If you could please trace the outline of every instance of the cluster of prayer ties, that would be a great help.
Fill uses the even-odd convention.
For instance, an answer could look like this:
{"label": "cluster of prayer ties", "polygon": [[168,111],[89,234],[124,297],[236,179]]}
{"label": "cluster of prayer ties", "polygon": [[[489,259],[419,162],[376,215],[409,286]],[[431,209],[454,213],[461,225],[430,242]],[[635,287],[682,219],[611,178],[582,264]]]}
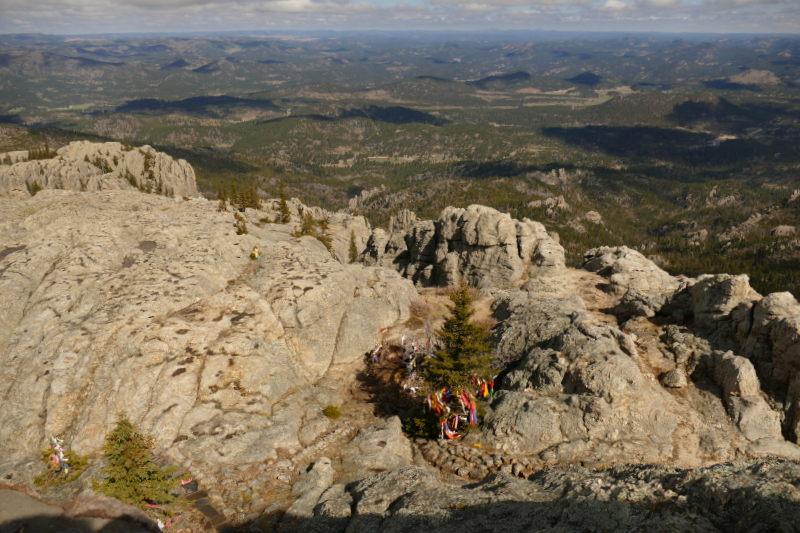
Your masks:
{"label": "cluster of prayer ties", "polygon": [[[457,431],[459,426],[464,424],[477,425],[478,421],[475,395],[463,391],[459,392],[446,389],[430,394],[426,399],[424,410],[433,412],[440,416],[445,415],[441,422],[441,433],[440,438],[452,440],[461,436]],[[494,376],[487,380],[474,376],[471,381],[478,388],[476,393],[479,398],[488,398],[493,395],[494,383]],[[449,405],[460,404],[461,413],[453,413]]]}

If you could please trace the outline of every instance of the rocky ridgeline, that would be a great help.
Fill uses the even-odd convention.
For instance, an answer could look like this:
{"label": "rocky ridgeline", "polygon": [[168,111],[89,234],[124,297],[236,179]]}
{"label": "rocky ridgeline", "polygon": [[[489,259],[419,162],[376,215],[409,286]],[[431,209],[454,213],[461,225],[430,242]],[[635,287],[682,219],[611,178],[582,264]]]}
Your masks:
{"label": "rocky ridgeline", "polygon": [[509,215],[485,206],[473,205],[466,209],[447,207],[435,221],[418,221],[412,212],[403,212],[390,222],[390,233],[379,228],[374,230],[358,260],[366,265],[376,265],[394,269],[421,286],[446,286],[458,284],[462,279],[479,288],[510,288],[524,279],[554,275],[564,270],[564,251],[556,239],[557,235],[549,235],[541,223],[524,219],[520,221],[512,219]]}
{"label": "rocky ridgeline", "polygon": [[[329,219],[334,255],[315,237],[293,238],[293,226],[258,222],[275,216],[276,201],[265,201],[263,211],[245,210],[250,233],[236,236],[232,216],[216,212],[216,202],[149,195],[131,188],[91,192],[44,190],[0,199],[0,318],[0,480],[28,487],[42,467],[36,455],[54,433],[94,460],[79,481],[43,494],[61,503],[88,492],[89,480],[100,472],[99,447],[120,412],[156,437],[158,462],[178,465],[201,483],[197,501],[212,524],[238,524],[250,531],[439,531],[461,529],[595,531],[667,529],[707,531],[792,530],[800,517],[800,306],[789,293],[758,295],[743,276],[672,277],[639,252],[623,247],[588,250],[582,269],[566,269],[558,240],[535,221],[518,221],[485,206],[445,209],[436,221],[420,221],[408,211],[392,219],[389,231],[371,230],[364,219],[289,202],[291,211]],[[414,289],[416,285],[449,285],[465,279],[492,298],[498,384],[481,426],[455,442],[406,438],[399,417],[380,417],[356,378],[381,327],[397,338],[411,328],[411,302],[438,291]],[[344,264],[352,232],[362,253],[358,264]],[[337,420],[322,411],[336,405],[346,414]],[[260,261],[247,257],[256,244],[263,252]],[[199,513],[189,523],[199,530],[203,519]]]}
{"label": "rocky ridgeline", "polygon": [[[170,196],[197,196],[194,170],[185,160],[177,160],[148,146],[135,148],[115,142],[103,143],[94,143],[86,141],[76,141],[57,150],[55,158],[21,162],[0,166],[0,197],[25,198],[40,189],[59,189],[75,191],[123,190],[135,188],[140,190]],[[23,158],[20,152],[14,152],[12,160],[19,161]]]}

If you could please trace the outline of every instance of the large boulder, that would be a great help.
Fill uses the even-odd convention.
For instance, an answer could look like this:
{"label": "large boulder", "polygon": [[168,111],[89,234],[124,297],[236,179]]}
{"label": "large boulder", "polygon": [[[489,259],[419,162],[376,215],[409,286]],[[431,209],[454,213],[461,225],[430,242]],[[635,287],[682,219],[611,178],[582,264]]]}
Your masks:
{"label": "large boulder", "polygon": [[796,234],[796,229],[794,226],[782,225],[778,225],[769,231],[770,236],[783,237],[792,236]]}
{"label": "large boulder", "polygon": [[27,197],[38,187],[44,189],[59,189],[75,191],[121,190],[135,188],[141,191],[170,196],[197,196],[197,191],[194,170],[184,159],[177,160],[149,146],[134,148],[117,142],[97,143],[86,141],[76,141],[59,149],[55,158],[15,163],[10,166],[0,166],[0,196]]}
{"label": "large boulder", "polygon": [[[0,200],[0,397],[0,447],[4,455],[0,473],[44,447],[50,435],[61,435],[77,453],[95,454],[120,412],[139,425],[174,460],[197,465],[237,465],[277,459],[280,452],[295,453],[327,429],[322,408],[343,402],[334,381],[322,378],[332,372],[352,373],[382,328],[407,318],[417,290],[394,270],[338,263],[318,240],[310,237],[295,240],[286,225],[251,225],[248,235],[235,235],[231,217],[217,213],[215,205],[202,199],[185,201],[132,191],[76,192],[45,190],[31,198]],[[255,245],[261,247],[262,259],[253,262],[248,256]]]}
{"label": "large boulder", "polygon": [[512,452],[540,455],[547,462],[595,461],[607,460],[628,461],[659,461],[672,456],[671,434],[680,420],[662,405],[667,398],[662,388],[644,377],[636,361],[636,348],[625,334],[608,326],[596,323],[586,313],[576,312],[568,317],[569,322],[560,333],[540,341],[542,323],[528,321],[529,344],[534,346],[503,382],[503,389],[496,394],[483,431],[485,441]]}
{"label": "large boulder", "polygon": [[714,364],[714,377],[724,394],[724,399],[731,417],[745,437],[752,441],[764,439],[782,440],[781,427],[779,414],[771,409],[761,394],[760,384],[754,367],[748,359],[735,355],[730,351],[723,354],[717,354]]}
{"label": "large boulder", "polygon": [[347,478],[361,479],[377,471],[382,471],[409,466],[412,462],[413,456],[410,442],[403,433],[402,425],[399,418],[395,416],[386,420],[375,423],[361,429],[355,438],[342,449],[341,470]]}
{"label": "large boulder", "polygon": [[692,299],[692,309],[694,316],[694,323],[698,326],[704,328],[714,328],[742,302],[746,300],[751,301],[760,299],[760,295],[749,286],[749,277],[745,274],[734,276],[727,274],[719,274],[715,275],[701,275],[688,289]]}
{"label": "large boulder", "polygon": [[[743,357],[714,351],[707,342],[671,325],[663,334],[645,320],[632,320],[624,331],[635,329],[651,339],[629,335],[586,310],[580,298],[554,298],[541,293],[496,291],[495,314],[502,322],[495,332],[500,366],[507,369],[478,436],[468,436],[481,445],[532,457],[541,464],[631,462],[669,463],[693,466],[729,460],[741,453],[756,455],[776,454],[794,458],[800,457],[800,449],[783,439],[779,413],[764,399],[754,365]],[[698,391],[720,387],[719,396]],[[694,380],[709,380],[695,386]]]}
{"label": "large boulder", "polygon": [[637,251],[624,246],[619,247],[602,247],[591,249],[584,254],[583,268],[609,279],[609,291],[620,296],[632,288],[646,294],[661,294],[665,292],[675,290],[679,284],[678,280],[660,268],[653,262]]}
{"label": "large boulder", "polygon": [[292,488],[292,495],[298,497],[286,513],[288,517],[298,519],[312,516],[313,510],[322,494],[333,484],[334,474],[330,459],[325,456],[316,461],[311,470],[297,483]]}
{"label": "large boulder", "polygon": [[556,298],[534,294],[524,291],[497,292],[492,293],[495,298],[493,305],[494,316],[500,321],[497,328],[493,330],[493,339],[496,346],[495,359],[502,369],[524,358],[534,349],[543,345],[565,331],[572,323],[574,317],[586,308],[580,297]]}
{"label": "large boulder", "polygon": [[417,284],[446,286],[456,284],[463,280],[479,288],[512,287],[527,276],[534,277],[554,275],[564,270],[564,249],[545,229],[542,224],[526,219],[520,221],[512,219],[509,215],[485,206],[472,205],[467,208],[446,207],[436,221],[418,221],[405,212],[401,220],[392,220],[391,235],[380,229],[375,229],[359,259],[362,263],[393,267]]}

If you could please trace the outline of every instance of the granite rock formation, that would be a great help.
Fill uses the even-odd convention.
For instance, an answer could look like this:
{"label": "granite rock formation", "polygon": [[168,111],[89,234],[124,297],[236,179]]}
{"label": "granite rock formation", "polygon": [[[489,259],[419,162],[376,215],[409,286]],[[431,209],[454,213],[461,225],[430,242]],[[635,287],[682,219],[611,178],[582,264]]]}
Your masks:
{"label": "granite rock formation", "polygon": [[420,286],[445,286],[457,284],[462,280],[478,288],[509,288],[529,277],[553,276],[564,269],[564,250],[552,236],[548,234],[541,223],[524,219],[520,221],[489,207],[473,205],[465,209],[446,207],[435,221],[418,221],[406,213],[403,220],[392,223],[393,233],[378,229],[374,230],[359,261],[367,265],[377,265],[394,268]]}
{"label": "granite rock formation", "polygon": [[76,533],[88,533],[100,531],[107,533],[159,533],[158,524],[139,509],[114,499],[102,496],[83,496],[61,504],[44,499],[35,491],[28,487],[11,485],[0,482],[0,532],[47,532],[52,531]]}
{"label": "granite rock formation", "polygon": [[145,192],[150,192],[168,196],[197,196],[194,169],[185,161],[175,159],[149,146],[134,147],[116,142],[96,143],[85,141],[76,141],[57,150],[55,158],[20,162],[7,166],[0,166],[0,197],[26,198],[38,189],[59,189],[75,191],[123,190],[135,188]]}
{"label": "granite rock formation", "polygon": [[[263,210],[244,210],[250,233],[236,236],[232,218],[204,199],[145,194],[118,176],[140,152],[133,149],[130,161],[101,176],[85,168],[94,185],[63,190],[48,186],[32,197],[19,177],[0,200],[0,470],[0,479],[27,486],[42,467],[36,456],[51,434],[62,436],[76,452],[93,456],[81,481],[48,494],[61,502],[87,500],[88,480],[99,473],[98,449],[121,412],[155,437],[159,461],[180,465],[200,482],[221,520],[257,531],[449,531],[454,528],[504,531],[791,530],[800,517],[800,306],[790,293],[757,294],[746,275],[671,276],[642,254],[626,247],[587,250],[582,270],[565,268],[562,245],[537,222],[517,220],[488,207],[446,208],[434,222],[404,211],[392,219],[389,232],[371,228],[361,216],[329,212],[289,200],[291,215],[328,219],[332,250],[312,236],[294,237],[294,224],[260,223],[275,216],[276,200],[265,200]],[[454,442],[406,437],[397,407],[373,399],[356,383],[370,372],[363,360],[382,327],[398,338],[421,321],[410,313],[417,298],[443,298],[439,290],[416,290],[416,285],[449,286],[464,280],[480,288],[491,305],[497,386],[479,429]],[[192,172],[165,164],[161,184],[194,183]],[[357,264],[345,264],[352,235],[362,253]],[[341,407],[349,413],[339,420],[328,407]],[[261,259],[248,258],[253,246],[260,246]],[[410,398],[412,391],[398,387],[397,397]]]}
{"label": "granite rock formation", "polygon": [[442,480],[434,469],[413,466],[378,474],[352,486],[336,485],[329,489],[330,495],[314,509],[314,515],[292,530],[315,532],[375,532],[390,533],[410,531],[447,532],[458,530],[483,531],[516,531],[577,533],[587,531],[694,531],[706,533],[729,531],[794,531],[800,516],[800,493],[795,483],[800,476],[800,465],[793,461],[770,459],[727,464],[694,470],[635,465],[598,470],[581,467],[558,467],[541,471],[523,480],[499,472],[473,484],[453,484]]}
{"label": "granite rock formation", "polygon": [[[62,435],[78,453],[95,453],[120,412],[154,436],[165,453],[179,463],[239,465],[277,459],[279,452],[296,453],[328,429],[329,419],[322,415],[322,407],[342,403],[334,370],[352,368],[372,345],[378,330],[408,317],[408,307],[417,294],[410,282],[391,270],[339,264],[314,237],[292,238],[289,226],[252,224],[248,235],[235,235],[231,217],[216,213],[216,205],[203,199],[181,200],[129,191],[77,192],[45,189],[31,199],[4,199],[0,213],[0,439],[6,470],[44,446],[49,435]],[[253,262],[248,256],[255,245],[261,247],[262,259]]]}

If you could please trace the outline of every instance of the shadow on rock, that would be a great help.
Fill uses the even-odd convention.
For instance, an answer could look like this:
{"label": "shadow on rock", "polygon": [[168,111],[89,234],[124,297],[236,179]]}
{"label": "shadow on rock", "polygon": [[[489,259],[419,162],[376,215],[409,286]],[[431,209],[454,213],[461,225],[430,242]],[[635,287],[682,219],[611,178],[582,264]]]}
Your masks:
{"label": "shadow on rock", "polygon": [[372,405],[376,416],[385,417],[404,414],[415,407],[416,403],[403,386],[408,377],[406,365],[397,354],[393,354],[386,348],[382,354],[379,363],[370,362],[366,369],[359,371],[356,376],[359,391],[362,400]]}
{"label": "shadow on rock", "polygon": [[41,500],[35,492],[24,487],[4,485],[0,490],[0,533],[45,533],[49,532],[100,533],[137,533],[160,532],[158,525],[138,509],[114,499],[98,496],[83,498],[70,502],[64,507]]}
{"label": "shadow on rock", "polygon": [[236,531],[329,532],[359,531],[363,533],[479,531],[505,532],[518,531],[600,532],[623,531],[687,531],[710,532],[733,531],[797,531],[800,520],[800,465],[796,462],[774,458],[718,465],[696,470],[683,470],[660,466],[637,465],[595,470],[582,467],[559,467],[540,471],[525,481],[497,473],[476,484],[451,485],[443,482],[436,470],[420,467],[409,467],[381,473],[349,485],[334,485],[322,494],[310,517],[286,519],[272,518],[269,530],[264,518],[236,526]]}

